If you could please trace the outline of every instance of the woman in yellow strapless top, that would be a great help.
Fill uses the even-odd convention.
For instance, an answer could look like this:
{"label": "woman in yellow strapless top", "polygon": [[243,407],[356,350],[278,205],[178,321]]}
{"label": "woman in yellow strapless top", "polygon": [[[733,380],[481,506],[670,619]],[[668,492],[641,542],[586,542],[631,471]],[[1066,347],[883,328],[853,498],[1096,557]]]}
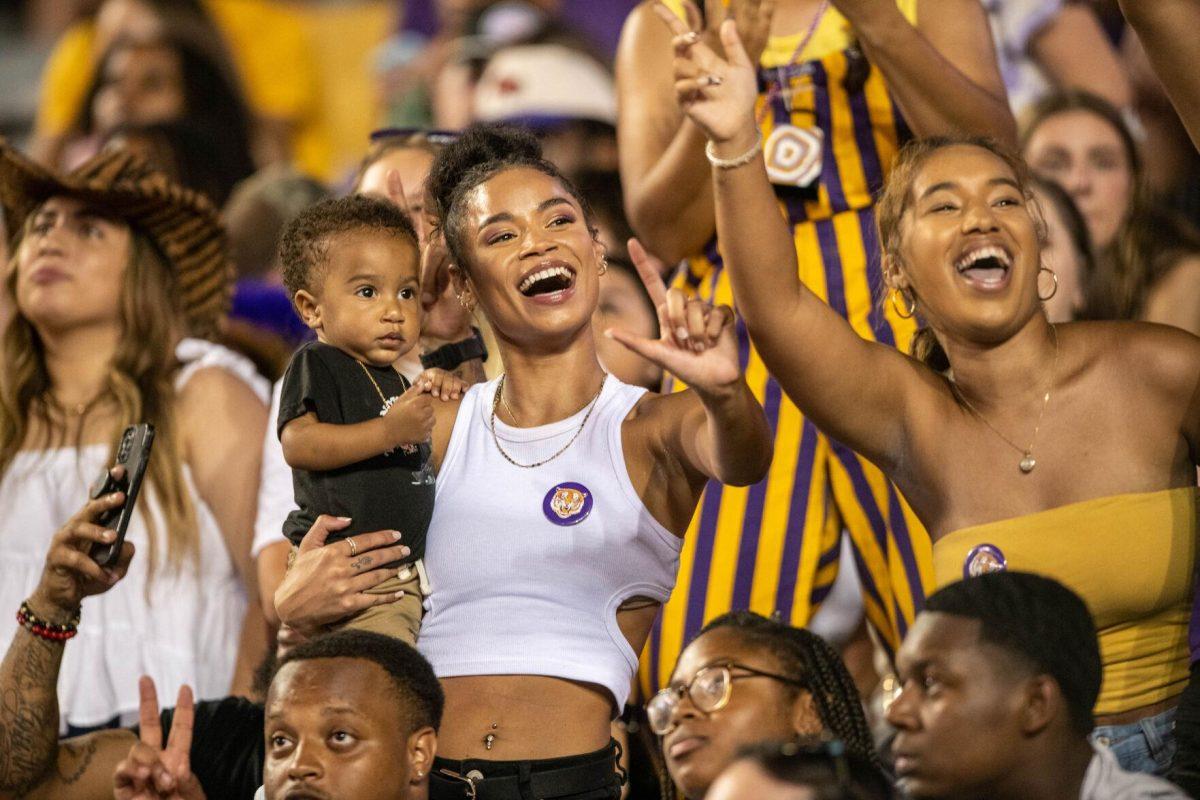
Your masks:
{"label": "woman in yellow strapless top", "polygon": [[[708,139],[714,180],[718,235],[739,310],[766,366],[802,412],[831,436],[872,460],[900,487],[934,541],[947,571],[960,578],[963,560],[980,544],[993,547],[970,556],[982,567],[1007,561],[1063,578],[1092,602],[1105,630],[1109,659],[1100,725],[1147,722],[1116,732],[1149,748],[1153,739],[1170,737],[1170,711],[1182,690],[1188,655],[1182,643],[1194,557],[1196,465],[1200,452],[1200,338],[1176,329],[1142,323],[1090,322],[1050,326],[1040,302],[1055,290],[1056,277],[1041,264],[1041,214],[1032,202],[1025,165],[992,143],[976,139],[927,139],[902,150],[876,208],[889,303],[927,323],[914,342],[915,359],[865,340],[797,279],[794,237],[776,212],[755,126],[756,75],[731,22],[721,29],[725,60],[677,24],[676,88],[682,108]],[[1124,762],[1148,772],[1164,767],[1139,755]]]}

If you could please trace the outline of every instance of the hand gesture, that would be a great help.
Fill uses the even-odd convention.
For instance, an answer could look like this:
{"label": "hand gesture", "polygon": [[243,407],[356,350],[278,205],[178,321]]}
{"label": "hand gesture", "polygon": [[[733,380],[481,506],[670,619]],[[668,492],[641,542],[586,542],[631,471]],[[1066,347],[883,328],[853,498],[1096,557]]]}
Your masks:
{"label": "hand gesture", "polygon": [[353,548],[344,540],[325,546],[329,533],[347,528],[352,520],[322,515],[315,522],[300,543],[295,559],[275,593],[274,602],[281,622],[303,637],[316,634],[325,626],[370,607],[393,602],[403,594],[370,594],[366,592],[398,574],[398,570],[381,567],[410,555],[410,549],[400,543],[401,533],[396,531],[380,531],[353,536]]}
{"label": "hand gesture", "polygon": [[459,399],[469,387],[468,383],[455,375],[439,368],[429,368],[422,372],[416,380],[414,385],[427,387],[426,391],[432,396],[444,400]]}
{"label": "hand gesture", "polygon": [[719,392],[727,389],[740,379],[741,374],[733,326],[734,314],[728,306],[714,306],[704,301],[687,297],[679,288],[667,290],[660,276],[664,267],[660,259],[648,254],[635,238],[628,241],[629,254],[657,310],[661,337],[656,340],[640,337],[622,330],[610,328],[604,333],[638,354],[663,368],[698,391]]}
{"label": "hand gesture", "polygon": [[[125,494],[118,491],[89,501],[55,533],[50,543],[41,578],[30,599],[34,611],[40,615],[47,615],[53,621],[70,618],[79,608],[83,597],[106,592],[125,575],[134,552],[133,544],[124,542],[118,560],[112,567],[102,568],[88,555],[91,547],[95,543],[108,544],[115,539],[116,533],[94,523],[102,513],[121,506],[125,501]],[[115,480],[123,476],[124,467],[116,467],[110,472]]]}
{"label": "hand gesture", "polygon": [[412,386],[392,404],[384,416],[388,432],[386,443],[387,448],[421,443],[430,439],[435,419],[432,404],[432,382],[418,382]]}
{"label": "hand gesture", "polygon": [[205,800],[205,794],[194,774],[190,770],[190,754],[194,717],[194,703],[192,691],[186,684],[180,688],[169,737],[164,749],[161,724],[155,685],[147,675],[139,679],[139,742],[132,747],[126,759],[119,763],[114,774],[114,800]]}
{"label": "hand gesture", "polygon": [[758,64],[769,38],[771,24],[776,0],[729,0],[728,5],[721,0],[704,0],[704,18],[701,22],[699,11],[691,0],[684,0],[683,6],[690,28],[700,33],[708,46],[715,52],[725,53],[719,34],[720,27],[726,19],[732,19],[742,37],[745,49],[752,63]]}
{"label": "hand gesture", "polygon": [[676,98],[681,110],[699,126],[711,142],[720,143],[737,138],[747,138],[747,131],[753,128],[753,114],[758,91],[755,62],[751,60],[740,39],[736,23],[731,18],[722,22],[719,33],[727,57],[723,58],[694,31],[659,2],[654,9],[674,33],[673,43],[675,50],[674,73]]}

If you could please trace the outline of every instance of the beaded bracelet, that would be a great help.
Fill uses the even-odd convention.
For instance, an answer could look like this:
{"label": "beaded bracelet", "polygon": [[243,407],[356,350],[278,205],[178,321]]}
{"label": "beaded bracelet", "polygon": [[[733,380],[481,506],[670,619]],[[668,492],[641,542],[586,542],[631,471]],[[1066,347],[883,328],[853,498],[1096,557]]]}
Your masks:
{"label": "beaded bracelet", "polygon": [[78,611],[70,622],[63,624],[53,623],[42,619],[35,614],[29,606],[28,601],[23,601],[16,615],[18,624],[37,637],[54,642],[63,642],[77,635],[80,616]]}
{"label": "beaded bracelet", "polygon": [[760,134],[753,147],[744,153],[732,159],[723,159],[717,156],[713,142],[708,142],[705,147],[705,154],[711,165],[719,169],[727,170],[737,168],[749,163],[763,149],[762,139]]}

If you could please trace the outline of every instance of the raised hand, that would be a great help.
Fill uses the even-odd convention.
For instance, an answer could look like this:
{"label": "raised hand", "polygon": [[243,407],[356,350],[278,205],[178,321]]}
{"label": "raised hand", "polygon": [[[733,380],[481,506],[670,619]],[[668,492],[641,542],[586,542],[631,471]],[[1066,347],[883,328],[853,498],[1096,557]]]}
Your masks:
{"label": "raised hand", "polygon": [[629,254],[657,310],[661,336],[656,340],[637,336],[626,331],[610,328],[604,333],[638,354],[661,367],[698,391],[719,392],[732,386],[741,378],[733,323],[734,315],[728,306],[714,306],[704,301],[688,297],[678,289],[667,289],[661,277],[664,266],[661,260],[647,253],[635,238],[628,241]]}
{"label": "raised hand", "polygon": [[[113,566],[105,568],[98,565],[89,555],[91,545],[98,543],[106,544],[113,541],[115,532],[94,523],[103,512],[119,507],[125,500],[124,492],[115,492],[88,502],[56,532],[50,543],[41,578],[29,600],[34,611],[55,620],[60,617],[69,618],[77,611],[83,598],[108,591],[125,575],[134,553],[134,546],[128,542],[123,543],[119,559]],[[124,467],[117,467],[112,470],[112,477],[120,479]]]}
{"label": "raised hand", "polygon": [[728,18],[734,21],[741,36],[746,51],[752,63],[757,64],[767,44],[776,0],[730,0],[727,5],[723,0],[704,0],[705,12],[703,22],[699,18],[699,11],[690,0],[684,0],[683,6],[691,29],[702,33],[705,41],[715,52],[724,53],[719,32],[722,23]]}
{"label": "raised hand", "polygon": [[727,19],[721,23],[719,34],[726,56],[722,57],[698,34],[659,2],[654,9],[674,34],[673,44],[675,49],[674,72],[676,98],[681,110],[701,128],[709,140],[715,143],[727,142],[736,138],[746,138],[746,132],[754,127],[753,114],[758,91],[755,62],[751,60],[742,43],[735,20]]}
{"label": "raised hand", "polygon": [[164,748],[160,716],[155,685],[150,677],[144,676],[139,679],[139,740],[131,749],[126,759],[119,763],[114,774],[114,800],[205,800],[205,793],[189,767],[194,718],[194,701],[192,691],[186,684],[180,688],[169,737]]}

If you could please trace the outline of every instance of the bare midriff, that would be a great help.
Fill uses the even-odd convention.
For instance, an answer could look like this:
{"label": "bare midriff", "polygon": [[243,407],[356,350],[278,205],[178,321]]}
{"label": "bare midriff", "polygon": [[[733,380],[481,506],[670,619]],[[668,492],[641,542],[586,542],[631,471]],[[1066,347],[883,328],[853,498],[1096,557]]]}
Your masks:
{"label": "bare midriff", "polygon": [[1178,705],[1179,695],[1160,702],[1119,713],[1104,715],[1097,715],[1094,720],[1096,726],[1130,724],[1162,713]]}
{"label": "bare midriff", "polygon": [[528,760],[556,758],[587,753],[603,748],[609,742],[613,700],[609,692],[602,687],[553,677],[521,675],[443,677],[441,682],[445,693],[445,709],[438,739],[438,755],[451,759]]}

